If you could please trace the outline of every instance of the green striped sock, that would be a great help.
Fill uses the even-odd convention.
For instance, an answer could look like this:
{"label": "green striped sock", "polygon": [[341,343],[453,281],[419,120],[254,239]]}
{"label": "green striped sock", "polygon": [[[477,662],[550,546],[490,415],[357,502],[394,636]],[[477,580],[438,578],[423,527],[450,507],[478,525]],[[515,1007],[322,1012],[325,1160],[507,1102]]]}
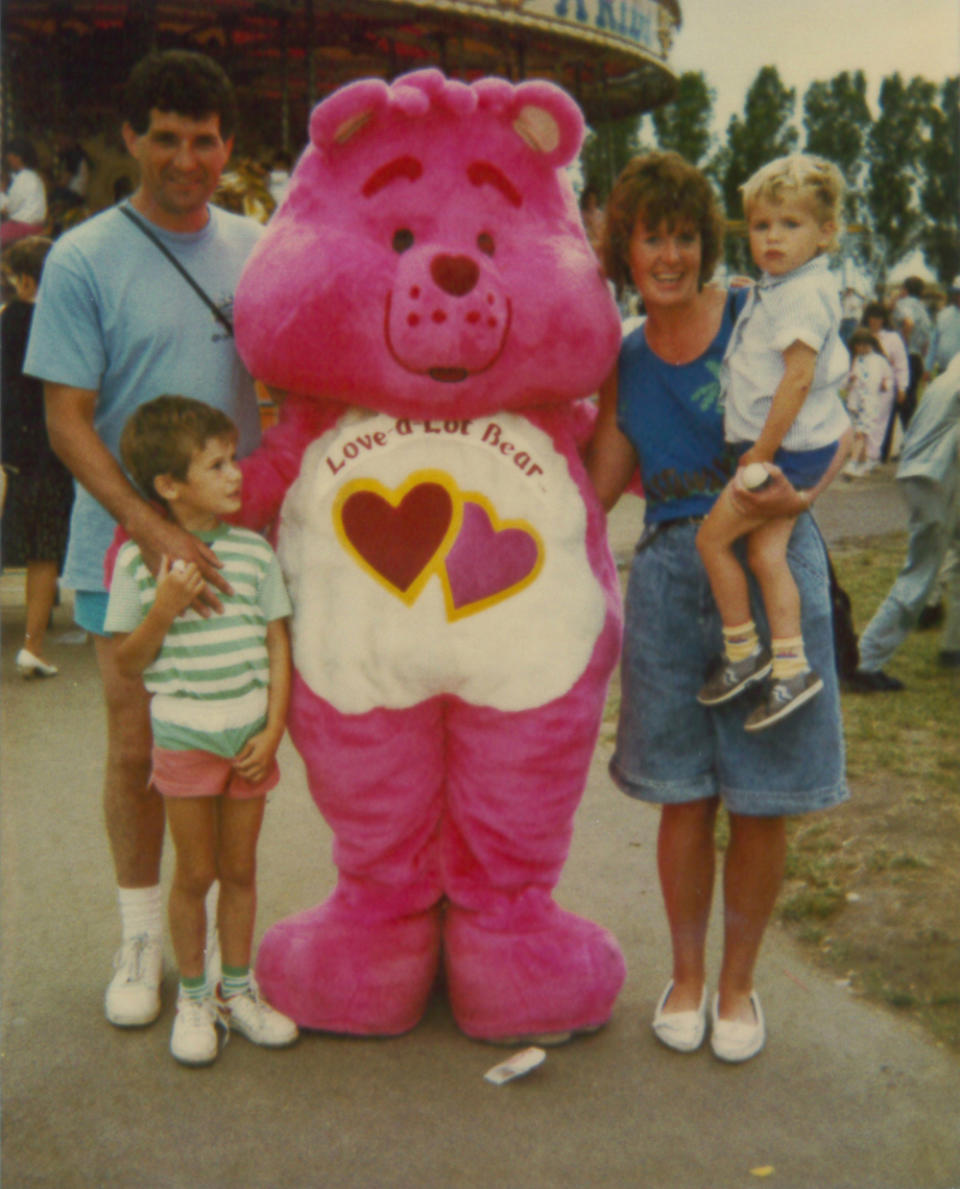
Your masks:
{"label": "green striped sock", "polygon": [[180,983],[181,993],[186,997],[193,1000],[201,1001],[209,996],[209,990],[205,974],[194,978],[181,978]]}
{"label": "green striped sock", "polygon": [[222,969],[221,984],[221,993],[225,999],[246,992],[250,985],[250,972],[249,967],[235,968],[223,965]]}

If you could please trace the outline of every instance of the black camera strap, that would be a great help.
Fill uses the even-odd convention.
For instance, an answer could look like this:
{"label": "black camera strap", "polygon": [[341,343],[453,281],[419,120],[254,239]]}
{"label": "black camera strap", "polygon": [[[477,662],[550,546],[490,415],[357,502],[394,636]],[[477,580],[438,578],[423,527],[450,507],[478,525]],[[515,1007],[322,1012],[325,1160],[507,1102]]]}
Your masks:
{"label": "black camera strap", "polygon": [[195,279],[161,240],[140,217],[134,214],[130,206],[125,203],[118,208],[123,215],[146,236],[171,263],[209,308],[232,338],[234,331],[233,324]]}

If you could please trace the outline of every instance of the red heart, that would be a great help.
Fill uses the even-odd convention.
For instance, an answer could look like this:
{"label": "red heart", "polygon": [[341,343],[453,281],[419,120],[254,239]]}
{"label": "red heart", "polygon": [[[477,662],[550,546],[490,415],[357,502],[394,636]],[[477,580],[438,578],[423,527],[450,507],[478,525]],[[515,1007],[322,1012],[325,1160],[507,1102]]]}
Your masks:
{"label": "red heart", "polygon": [[449,492],[440,484],[425,482],[412,487],[395,507],[388,499],[374,491],[356,491],[345,500],[341,512],[341,522],[346,536],[351,545],[376,573],[401,592],[406,592],[431,562],[445,537],[453,516],[453,503]]}

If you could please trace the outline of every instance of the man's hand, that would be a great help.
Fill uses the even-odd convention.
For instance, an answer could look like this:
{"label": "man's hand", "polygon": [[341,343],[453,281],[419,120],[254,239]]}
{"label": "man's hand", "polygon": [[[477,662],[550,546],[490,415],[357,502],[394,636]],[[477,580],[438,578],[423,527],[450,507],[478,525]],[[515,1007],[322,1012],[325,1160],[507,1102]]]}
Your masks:
{"label": "man's hand", "polygon": [[220,572],[222,564],[213,549],[174,522],[167,519],[145,504],[146,513],[130,528],[130,534],[139,546],[146,565],[159,579],[161,565],[164,557],[168,558],[171,564],[181,561],[196,568],[202,580],[199,588],[192,601],[192,606],[201,616],[208,617],[213,613],[222,613],[223,606],[215,591],[232,594],[232,588]]}

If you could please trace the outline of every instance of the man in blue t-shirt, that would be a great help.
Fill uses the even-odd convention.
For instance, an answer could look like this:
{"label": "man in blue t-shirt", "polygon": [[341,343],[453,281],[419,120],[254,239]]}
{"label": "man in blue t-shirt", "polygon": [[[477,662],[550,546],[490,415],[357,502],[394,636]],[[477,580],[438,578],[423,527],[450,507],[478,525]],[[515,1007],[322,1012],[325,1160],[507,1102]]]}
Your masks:
{"label": "man in blue t-shirt", "polygon": [[[234,288],[261,229],[251,221],[209,205],[232,149],[235,114],[234,90],[221,68],[203,54],[175,50],[148,56],[133,69],[124,94],[122,135],[140,170],[139,186],[127,204],[104,211],[62,237],[48,257],[23,370],[43,380],[50,443],[75,477],[77,489],[63,583],[76,592],[75,618],[94,638],[108,714],[108,748],[104,795],[105,814],[119,891],[124,936],[104,1005],[108,1019],[119,1027],[149,1024],[160,1012],[162,905],[159,871],[165,820],[160,796],[149,787],[151,739],[148,696],[141,681],[123,677],[116,664],[116,642],[105,632],[106,594],[103,562],[118,522],[137,543],[149,565],[157,569],[162,556],[196,563],[206,579],[206,613],[220,609],[216,589],[224,588],[214,553],[147,502],[130,483],[117,460],[120,431],[134,408],[159,395],[178,391],[221,407],[239,427],[239,453],[250,452],[260,437],[254,385],[236,353],[230,321]],[[150,235],[178,260],[207,297],[196,291]]]}

